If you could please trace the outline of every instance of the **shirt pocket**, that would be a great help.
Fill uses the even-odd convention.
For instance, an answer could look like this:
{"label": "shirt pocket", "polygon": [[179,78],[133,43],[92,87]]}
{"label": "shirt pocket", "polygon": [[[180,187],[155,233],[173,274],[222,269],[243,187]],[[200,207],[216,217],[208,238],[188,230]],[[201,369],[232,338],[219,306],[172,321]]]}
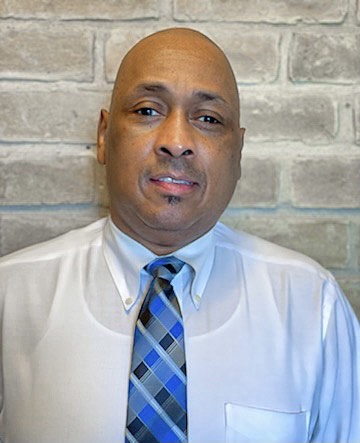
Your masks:
{"label": "shirt pocket", "polygon": [[281,443],[307,443],[307,432],[308,412],[286,412],[263,409],[239,405],[231,403],[225,403],[226,431],[226,443],[268,443],[272,442]]}

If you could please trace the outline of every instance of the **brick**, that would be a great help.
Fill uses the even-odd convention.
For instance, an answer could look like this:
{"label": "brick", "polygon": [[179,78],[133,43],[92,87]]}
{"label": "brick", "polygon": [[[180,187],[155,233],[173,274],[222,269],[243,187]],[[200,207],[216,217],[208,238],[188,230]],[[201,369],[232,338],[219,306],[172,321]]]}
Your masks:
{"label": "brick", "polygon": [[336,83],[355,83],[360,81],[360,60],[358,48],[360,47],[360,33],[354,34],[322,34],[309,33],[305,34],[293,34],[292,43],[289,51],[290,57],[289,63],[290,79],[296,82],[313,82]]}
{"label": "brick", "polygon": [[75,211],[61,212],[62,211],[50,212],[24,213],[18,212],[14,214],[4,214],[0,216],[0,254],[4,255],[25,247],[48,240],[76,228],[84,226],[104,215],[104,212],[99,211],[85,212],[73,210]]}
{"label": "brick", "polygon": [[346,14],[348,7],[346,0],[309,0],[305,1],[297,0],[293,1],[281,0],[205,0],[201,1],[175,0],[174,7],[174,18],[181,21],[214,21],[247,22],[282,23],[337,23],[342,22]]}
{"label": "brick", "polygon": [[356,144],[360,145],[360,95],[357,95],[355,103],[355,140]]}
{"label": "brick", "polygon": [[350,275],[351,276],[341,277],[337,278],[338,283],[348,299],[352,306],[359,320],[360,318],[360,277],[357,275],[354,276]]}
{"label": "brick", "polygon": [[55,90],[57,91],[6,91],[0,92],[0,136],[0,141],[56,141],[82,143],[93,143],[96,139],[96,130],[99,112],[100,108],[109,103],[109,94],[97,92],[88,92],[76,90],[76,92]]}
{"label": "brick", "polygon": [[6,184],[6,179],[5,175],[2,170],[3,168],[1,167],[2,161],[1,156],[0,159],[0,202],[2,198],[4,198],[6,190],[7,182]]}
{"label": "brick", "polygon": [[141,39],[155,31],[155,29],[153,28],[137,26],[136,28],[132,27],[122,27],[121,31],[117,30],[112,32],[108,37],[105,43],[105,75],[108,82],[114,82],[120,62],[131,47]]}
{"label": "brick", "polygon": [[342,157],[338,156],[328,157],[322,156],[321,158],[305,159],[300,159],[295,161],[291,169],[292,197],[294,205],[301,207],[340,208],[360,208],[360,155],[358,158]]}
{"label": "brick", "polygon": [[16,28],[1,32],[0,45],[0,78],[6,78],[39,79],[47,81],[62,80],[91,81],[93,76],[92,55],[94,37],[92,33],[69,30],[62,32],[49,30],[48,27],[39,29],[22,29]]}
{"label": "brick", "polygon": [[325,95],[304,93],[303,94],[293,93],[286,94],[278,93],[249,93],[243,90],[241,95],[242,105],[242,125],[247,128],[247,140],[257,142],[290,141],[301,141],[306,143],[325,144],[333,141],[335,137],[337,129],[336,108],[334,101]]}
{"label": "brick", "polygon": [[222,48],[232,64],[236,78],[239,83],[269,83],[275,81],[278,75],[280,56],[280,39],[278,35],[272,34],[251,34],[247,31],[232,30],[224,28],[219,30],[215,27],[211,28],[209,27],[206,33],[212,39]]}
{"label": "brick", "polygon": [[232,207],[275,207],[278,200],[279,186],[279,179],[280,169],[276,162],[270,158],[254,158],[245,156],[242,161],[242,175],[229,206]]}
{"label": "brick", "polygon": [[0,175],[5,179],[5,186],[0,196],[0,205],[37,205],[82,204],[91,203],[94,198],[94,188],[95,182],[94,169],[95,159],[91,156],[51,153],[42,153],[30,151],[29,153],[19,153],[0,160]]}
{"label": "brick", "polygon": [[331,220],[317,217],[316,220],[304,217],[299,217],[247,216],[230,216],[227,212],[223,217],[223,221],[227,224],[233,227],[253,234],[285,247],[301,252],[306,255],[311,257],[327,268],[334,268],[343,269],[347,267],[349,258],[349,252],[348,247],[349,241],[348,224],[344,222]]}
{"label": "brick", "polygon": [[118,20],[140,19],[147,18],[158,18],[159,14],[157,0],[137,0],[136,2],[132,0],[103,0],[95,5],[87,0],[58,0],[54,1],[44,0],[2,0],[0,3],[0,16],[7,18],[11,17],[16,18],[38,18],[42,19],[46,18],[65,19],[93,19],[97,20],[101,19]]}

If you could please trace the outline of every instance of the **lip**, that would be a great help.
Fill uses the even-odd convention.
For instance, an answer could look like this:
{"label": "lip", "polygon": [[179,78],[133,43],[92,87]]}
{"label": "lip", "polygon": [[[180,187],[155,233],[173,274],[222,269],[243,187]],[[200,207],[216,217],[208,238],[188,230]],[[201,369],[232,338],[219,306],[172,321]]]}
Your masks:
{"label": "lip", "polygon": [[177,196],[190,193],[196,188],[198,187],[198,183],[191,178],[187,176],[180,175],[168,173],[164,173],[150,178],[150,183],[154,185],[163,191],[168,195],[173,195]]}

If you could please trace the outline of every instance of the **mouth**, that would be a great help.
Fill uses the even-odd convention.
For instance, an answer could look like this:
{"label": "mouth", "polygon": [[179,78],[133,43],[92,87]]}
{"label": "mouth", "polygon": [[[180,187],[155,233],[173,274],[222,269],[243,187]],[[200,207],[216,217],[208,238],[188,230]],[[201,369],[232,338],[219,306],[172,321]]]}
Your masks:
{"label": "mouth", "polygon": [[157,179],[156,180],[160,182],[167,183],[172,183],[180,185],[186,185],[191,186],[195,184],[195,182],[185,179],[178,179],[168,176],[164,176],[166,177],[160,177]]}
{"label": "mouth", "polygon": [[164,175],[166,174],[153,177],[149,179],[151,183],[156,186],[167,196],[171,195],[175,196],[179,196],[188,194],[192,192],[199,184],[195,181],[194,181],[188,177],[176,177],[172,175]]}

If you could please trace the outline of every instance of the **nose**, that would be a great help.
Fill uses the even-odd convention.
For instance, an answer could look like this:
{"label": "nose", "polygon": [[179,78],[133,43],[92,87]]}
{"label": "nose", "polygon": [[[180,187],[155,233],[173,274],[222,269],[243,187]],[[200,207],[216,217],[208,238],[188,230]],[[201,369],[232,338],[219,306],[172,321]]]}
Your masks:
{"label": "nose", "polygon": [[155,147],[157,155],[168,156],[176,158],[193,156],[195,153],[195,146],[193,136],[193,129],[191,124],[186,117],[180,112],[173,112],[168,115],[163,123],[157,128],[158,132]]}

